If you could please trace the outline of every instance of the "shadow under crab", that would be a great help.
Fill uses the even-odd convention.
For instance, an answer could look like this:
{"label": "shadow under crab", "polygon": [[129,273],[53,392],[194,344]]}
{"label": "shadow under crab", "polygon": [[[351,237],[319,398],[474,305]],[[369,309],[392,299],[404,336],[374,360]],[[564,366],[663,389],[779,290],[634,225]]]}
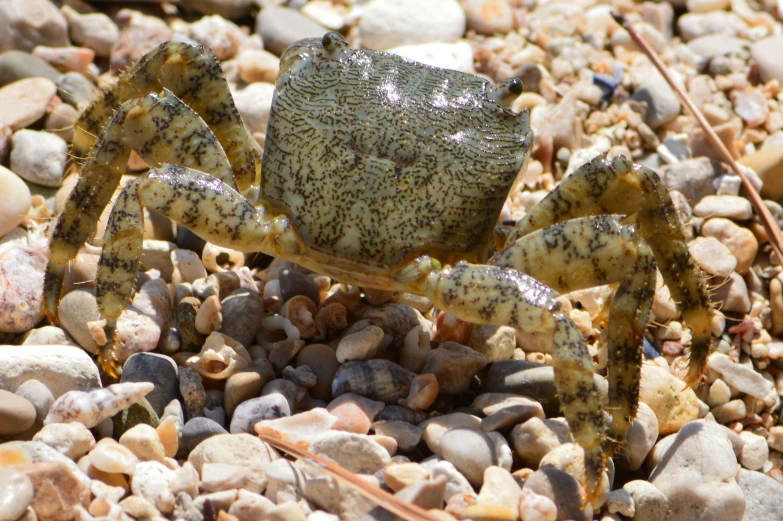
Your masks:
{"label": "shadow under crab", "polygon": [[[283,54],[263,154],[246,133],[214,55],[182,43],[167,42],[149,53],[79,117],[73,147],[76,156],[90,155],[54,231],[45,282],[46,313],[54,323],[67,264],[95,231],[97,220],[117,186],[132,148],[153,168],[124,187],[113,208],[105,234],[96,292],[109,339],[98,355],[104,368],[115,375],[119,368],[112,345],[113,330],[134,291],[142,244],[142,207],[163,214],[215,244],[241,251],[259,251],[288,260],[345,283],[426,296],[442,309],[469,322],[507,325],[552,336],[556,390],[575,440],[585,451],[587,496],[597,493],[607,458],[623,440],[638,403],[642,337],[652,301],[656,262],[693,333],[688,384],[698,382],[710,349],[710,304],[701,273],[688,253],[685,238],[667,190],[655,173],[621,158],[597,158],[568,177],[509,232],[494,229],[504,201],[517,179],[532,139],[527,112],[516,114],[507,109],[510,100],[522,90],[517,79],[495,85],[475,76],[425,66],[391,54],[350,48],[340,36],[332,32],[322,38],[299,41]],[[619,284],[609,310],[608,409],[612,425],[606,427],[600,398],[594,386],[592,361],[578,327],[560,310],[557,294],[604,284]]]}

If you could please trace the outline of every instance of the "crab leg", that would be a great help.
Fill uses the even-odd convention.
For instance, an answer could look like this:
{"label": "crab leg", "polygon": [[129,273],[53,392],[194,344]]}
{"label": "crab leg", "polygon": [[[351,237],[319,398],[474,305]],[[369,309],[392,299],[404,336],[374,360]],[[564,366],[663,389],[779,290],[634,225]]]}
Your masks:
{"label": "crab leg", "polygon": [[108,89],[104,95],[87,108],[76,122],[73,149],[76,157],[84,157],[116,110],[125,101],[168,90],[181,99],[199,115],[213,131],[230,162],[238,189],[244,194],[258,181],[260,173],[260,150],[248,135],[238,113],[219,64],[213,53],[181,42],[170,41],[157,46],[121,76],[117,82]]}
{"label": "crab leg", "polygon": [[655,267],[653,253],[632,226],[620,225],[621,216],[603,215],[580,218],[552,225],[520,238],[493,257],[490,264],[519,270],[563,293],[585,288],[620,282],[609,309],[608,348],[609,411],[613,418],[607,439],[608,449],[616,449],[625,438],[630,422],[636,413],[639,391],[642,335],[648,319],[655,283]]}
{"label": "crab leg", "polygon": [[561,221],[586,216],[610,213],[635,216],[639,231],[652,250],[659,268],[674,300],[678,302],[684,319],[692,329],[689,371],[686,383],[690,386],[696,385],[704,371],[712,343],[711,332],[711,306],[703,276],[689,253],[682,229],[666,187],[657,175],[648,168],[632,164],[621,155],[610,160],[600,156],[567,177],[544,199],[530,210],[511,233],[506,244],[510,244],[523,236]]}
{"label": "crab leg", "polygon": [[122,191],[112,210],[106,230],[97,276],[97,296],[99,305],[106,320],[106,335],[109,340],[99,354],[104,368],[111,374],[117,374],[118,362],[113,358],[112,339],[117,320],[126,307],[135,289],[135,281],[140,265],[143,231],[143,208],[159,213],[183,225],[198,230],[201,237],[215,244],[242,251],[258,251],[296,261],[304,248],[288,217],[268,215],[264,209],[253,205],[234,189],[211,175],[181,166],[164,164],[128,184]]}
{"label": "crab leg", "polygon": [[431,272],[424,293],[440,308],[466,321],[484,324],[502,324],[529,331],[545,332],[552,336],[554,349],[553,358],[556,390],[575,441],[585,450],[585,469],[589,496],[599,489],[603,468],[602,445],[606,431],[599,394],[594,384],[592,362],[581,333],[575,324],[559,311],[560,305],[555,299],[558,293],[531,277],[513,269],[460,263],[453,267]]}
{"label": "crab leg", "polygon": [[81,178],[70,197],[53,233],[51,247],[52,259],[47,268],[45,283],[46,308],[49,317],[56,321],[58,303],[68,262],[75,256],[82,244],[94,234],[97,221],[120,181],[132,147],[150,164],[159,164],[166,161],[207,171],[230,186],[235,187],[231,166],[217,139],[201,118],[170,92],[165,91],[162,98],[153,93],[144,98],[125,102],[115,113],[93,149],[82,171]]}

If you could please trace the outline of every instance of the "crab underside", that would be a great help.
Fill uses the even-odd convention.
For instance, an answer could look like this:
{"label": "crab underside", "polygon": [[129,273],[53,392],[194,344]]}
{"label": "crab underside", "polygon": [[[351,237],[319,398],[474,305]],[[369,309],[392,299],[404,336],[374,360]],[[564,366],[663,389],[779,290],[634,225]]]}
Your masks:
{"label": "crab underside", "polygon": [[[711,347],[711,309],[703,277],[688,252],[684,235],[666,188],[654,172],[622,158],[597,158],[567,177],[506,234],[493,232],[504,200],[522,166],[530,138],[527,112],[512,114],[503,103],[519,86],[512,81],[493,86],[481,78],[425,66],[385,53],[351,50],[340,36],[330,32],[321,40],[304,40],[283,55],[263,156],[245,129],[215,56],[185,44],[168,41],[149,53],[82,114],[75,127],[74,154],[88,159],[53,233],[45,283],[46,314],[55,323],[65,273],[82,244],[95,234],[96,224],[125,171],[131,148],[153,168],[125,186],[115,203],[105,232],[96,293],[109,340],[98,353],[104,369],[115,375],[119,367],[110,341],[116,322],[132,296],[139,267],[143,230],[142,207],[161,213],[218,246],[278,256],[346,283],[424,295],[440,308],[468,322],[506,325],[551,336],[557,394],[575,441],[584,448],[587,496],[597,493],[607,459],[623,441],[638,404],[642,338],[653,298],[656,263],[692,332],[688,385],[698,383]],[[593,378],[593,364],[581,333],[555,300],[558,294],[605,284],[617,284],[608,315],[608,428]]]}

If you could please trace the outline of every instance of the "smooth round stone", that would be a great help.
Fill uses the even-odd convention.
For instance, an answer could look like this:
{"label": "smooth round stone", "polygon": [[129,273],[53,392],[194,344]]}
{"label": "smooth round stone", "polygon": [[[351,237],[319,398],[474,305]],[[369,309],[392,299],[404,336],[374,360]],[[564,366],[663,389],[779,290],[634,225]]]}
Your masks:
{"label": "smooth round stone", "polygon": [[618,460],[627,468],[631,470],[638,470],[644,462],[645,459],[657,440],[659,433],[658,422],[657,418],[651,408],[645,402],[640,402],[638,407],[636,416],[631,423],[626,436],[626,440],[620,452]]}
{"label": "smooth round stone", "polygon": [[7,467],[0,469],[0,521],[15,521],[20,518],[32,501],[34,492],[33,485],[31,481],[26,474],[14,468]]}
{"label": "smooth round stone", "polygon": [[250,399],[241,403],[236,407],[231,420],[230,429],[230,433],[254,433],[253,427],[259,421],[279,418],[291,415],[291,410],[287,398],[277,392],[263,396]]}
{"label": "smooth round stone", "polygon": [[724,278],[728,277],[734,270],[737,265],[737,259],[731,255],[731,251],[717,239],[713,237],[698,237],[689,243],[688,248],[693,258],[705,272]]}
{"label": "smooth round stone", "polygon": [[701,217],[723,217],[735,220],[748,220],[753,216],[752,203],[743,197],[730,195],[715,195],[705,197],[697,204],[693,208],[694,215]]}
{"label": "smooth round stone", "polygon": [[121,382],[149,382],[154,384],[155,388],[145,397],[155,411],[158,416],[162,415],[165,408],[171,401],[179,397],[179,391],[178,368],[173,359],[163,355],[152,353],[137,353],[128,358],[123,367]]}
{"label": "smooth round stone", "polygon": [[71,423],[55,423],[46,425],[33,437],[33,441],[38,441],[46,444],[72,460],[76,461],[87,453],[95,444],[95,440],[89,429],[79,422]]}
{"label": "smooth round stone", "polygon": [[235,104],[247,128],[253,133],[266,133],[268,121],[274,94],[274,84],[257,82],[249,85],[243,89],[233,93]]}
{"label": "smooth round stone", "polygon": [[30,51],[37,45],[56,47],[65,47],[69,45],[67,24],[63,16],[54,3],[47,0],[4,0],[0,5],[0,52],[14,49]]}
{"label": "smooth round stone", "polygon": [[783,511],[783,484],[764,474],[750,470],[740,469],[738,483],[743,492],[746,502],[744,521],[766,521],[779,517]]}
{"label": "smooth round stone", "polygon": [[750,311],[751,307],[750,297],[747,285],[742,276],[736,272],[732,272],[728,277],[715,291],[710,297],[711,302],[720,305],[721,312],[733,312],[746,313]]}
{"label": "smooth round stone", "polygon": [[332,382],[337,371],[340,365],[337,360],[335,351],[327,345],[321,344],[311,344],[302,348],[296,358],[296,367],[307,365],[315,375],[317,379],[316,384],[310,391],[311,396],[316,399],[325,400],[331,399],[332,393]]}
{"label": "smooth round stone", "polygon": [[327,31],[326,29],[297,11],[286,7],[269,6],[260,11],[256,19],[256,33],[260,34],[264,43],[264,47],[273,53],[279,56],[292,44],[299,40],[306,38],[321,38]]}
{"label": "smooth round stone", "polygon": [[[685,425],[677,434],[674,440],[662,456],[659,463],[650,476],[650,483],[659,489],[667,497],[670,518],[685,521],[694,521],[706,519],[720,519],[724,521],[742,521],[745,510],[745,499],[741,488],[735,478],[737,471],[737,460],[726,430],[718,424],[701,420],[697,420]],[[694,509],[692,505],[699,505],[699,509]]]}
{"label": "smooth round stone", "polygon": [[398,464],[393,463],[387,466],[384,470],[384,479],[385,483],[392,491],[396,492],[414,483],[430,479],[430,473],[418,463],[411,462]]}
{"label": "smooth round stone", "polygon": [[138,424],[123,433],[119,439],[119,443],[130,450],[136,457],[143,461],[155,461],[162,462],[165,457],[165,451],[156,429],[146,424]]}
{"label": "smooth round stone", "polygon": [[646,481],[642,480],[636,480],[626,483],[622,489],[630,494],[635,507],[635,512],[634,521],[663,521],[667,512],[667,500],[663,493],[653,485]]}
{"label": "smooth round stone", "polygon": [[636,89],[632,97],[633,100],[647,102],[649,108],[647,113],[646,122],[652,129],[656,129],[661,126],[673,120],[680,112],[680,102],[670,87],[659,73],[650,66],[650,70],[646,77]]}
{"label": "smooth round stone", "polygon": [[0,346],[0,388],[14,390],[30,379],[37,379],[47,387],[56,398],[71,390],[85,390],[101,386],[97,367],[89,355],[79,348],[59,345],[53,346],[27,346]]}
{"label": "smooth round stone", "polygon": [[642,373],[639,399],[648,405],[655,415],[658,421],[658,427],[660,435],[666,435],[678,431],[682,426],[698,417],[698,399],[692,389],[685,389],[685,384],[666,370],[652,363],[643,363],[642,368]]}
{"label": "smooth round stone", "polygon": [[279,71],[279,58],[268,51],[257,49],[247,49],[240,52],[237,59],[238,71],[240,78],[247,83],[263,82],[264,83],[274,83]]}
{"label": "smooth round stone", "polygon": [[32,403],[36,411],[36,424],[42,424],[51,406],[54,402],[54,396],[51,391],[41,382],[35,379],[24,381],[16,390],[16,394],[26,399]]}
{"label": "smooth round stone", "polygon": [[326,457],[344,467],[350,472],[361,474],[372,474],[391,462],[389,454],[384,448],[367,436],[347,432],[335,431],[329,431],[318,436],[308,450],[317,455]]}
{"label": "smooth round stone", "polygon": [[13,50],[0,54],[0,88],[23,79],[40,77],[55,82],[60,77],[62,73],[44,61],[26,52]]}
{"label": "smooth round stone", "polygon": [[43,317],[43,295],[41,291],[46,263],[46,257],[42,252],[22,247],[14,247],[0,254],[0,332],[21,333],[33,328]]}
{"label": "smooth round stone", "polygon": [[320,303],[320,290],[313,278],[293,269],[285,268],[279,271],[278,279],[280,286],[282,301],[284,302],[295,296],[300,295],[306,296],[317,305]]}
{"label": "smooth round stone", "polygon": [[513,428],[510,435],[510,440],[516,453],[523,463],[534,467],[538,465],[543,457],[551,451],[562,445],[573,441],[564,418],[543,419],[535,417]]}
{"label": "smooth round stone", "polygon": [[409,452],[414,450],[418,445],[421,439],[423,433],[422,429],[410,423],[399,420],[393,420],[391,421],[378,421],[373,424],[373,430],[378,435],[391,437],[396,440],[399,450],[403,452]]}
{"label": "smooth round stone", "polygon": [[90,353],[97,353],[98,346],[89,331],[87,323],[101,319],[94,291],[83,289],[77,289],[65,295],[59,303],[58,312],[60,324],[84,350]]}
{"label": "smooth round stone", "polygon": [[[456,0],[431,0],[425,3],[414,0],[372,0],[364,4],[359,30],[364,47],[382,51],[401,45],[432,42],[454,42],[464,34],[466,25],[465,12]],[[409,15],[416,12],[415,18]]]}
{"label": "smooth round stone", "polygon": [[592,517],[592,507],[588,504],[583,507],[582,500],[584,490],[577,480],[564,471],[551,467],[545,467],[533,473],[525,482],[524,488],[529,489],[535,493],[549,498],[556,504],[558,516],[558,520],[589,521]]}
{"label": "smooth round stone", "polygon": [[15,132],[12,141],[12,148],[10,156],[10,166],[12,171],[24,179],[31,182],[45,186],[57,187],[62,184],[65,165],[68,159],[68,144],[61,138],[48,132],[23,129]]}
{"label": "smooth round stone", "polygon": [[512,513],[512,517],[514,520],[518,519],[520,499],[522,494],[522,490],[515,479],[508,470],[502,468],[497,466],[489,466],[484,472],[484,480],[478,496],[476,500],[476,504],[497,505],[501,505],[507,507]]}
{"label": "smooth round stone", "polygon": [[11,171],[0,165],[0,237],[4,236],[21,223],[31,206],[32,202],[31,194],[29,189],[22,179]]}
{"label": "smooth round stone", "polygon": [[498,464],[495,445],[490,437],[480,429],[459,427],[448,431],[441,437],[439,446],[440,452],[445,459],[450,462],[475,486],[480,486],[484,479],[484,469],[490,466]]}
{"label": "smooth round stone", "polygon": [[464,0],[460,3],[465,11],[467,22],[467,28],[475,31],[481,34],[492,35],[498,33],[505,34],[511,31],[514,26],[514,15],[508,0]]}
{"label": "smooth round stone", "polygon": [[755,258],[758,251],[758,242],[754,234],[748,229],[737,225],[733,222],[724,218],[712,218],[704,222],[701,228],[701,232],[703,236],[714,237],[729,249],[731,253],[737,260],[737,265],[735,269],[738,273],[743,274],[747,272]]}
{"label": "smooth round stone", "polygon": [[229,433],[223,427],[216,422],[205,417],[196,417],[185,423],[182,434],[182,441],[187,450],[191,451],[203,441],[213,436]]}
{"label": "smooth round stone", "polygon": [[65,4],[61,10],[68,23],[70,37],[74,43],[94,50],[97,55],[103,57],[108,57],[114,44],[119,38],[119,27],[104,13],[90,13],[82,14]]}
{"label": "smooth round stone", "polygon": [[24,334],[21,345],[67,345],[79,347],[67,333],[59,327],[53,326],[42,326],[42,327],[31,330]]}
{"label": "smooth round stone", "polygon": [[743,442],[742,450],[738,457],[741,465],[750,470],[760,470],[769,458],[769,447],[766,438],[752,433],[748,431],[742,431],[739,435]]}
{"label": "smooth round stone", "polygon": [[783,83],[783,63],[781,63],[779,52],[783,45],[783,35],[776,35],[756,42],[751,47],[751,55],[753,59],[758,65],[759,71],[762,81],[766,82],[772,79],[777,79]]}
{"label": "smooth round stone", "polygon": [[246,347],[250,346],[260,326],[263,315],[263,299],[257,292],[243,288],[235,291],[221,302],[223,309],[223,322],[220,332],[236,340]]}
{"label": "smooth round stone", "polygon": [[0,437],[5,436],[14,436],[22,433],[28,430],[35,423],[36,415],[34,405],[24,398],[11,392],[0,389]]}
{"label": "smooth round stone", "polygon": [[188,460],[200,474],[205,463],[222,463],[238,465],[249,469],[249,475],[244,488],[252,492],[262,492],[266,487],[267,481],[264,468],[268,463],[280,458],[275,450],[255,436],[248,434],[224,434],[213,436],[203,441],[191,451]]}
{"label": "smooth round stone", "polygon": [[236,408],[245,401],[255,397],[259,396],[264,386],[275,378],[274,371],[270,363],[266,361],[259,361],[255,365],[236,372],[227,379],[224,391],[224,404],[226,412],[229,416],[233,415]]}
{"label": "smooth round stone", "polygon": [[420,423],[418,427],[423,429],[422,439],[433,453],[437,454],[441,454],[440,444],[443,436],[446,432],[459,427],[476,429],[480,429],[480,419],[476,416],[470,414],[459,412],[455,412],[428,419]]}

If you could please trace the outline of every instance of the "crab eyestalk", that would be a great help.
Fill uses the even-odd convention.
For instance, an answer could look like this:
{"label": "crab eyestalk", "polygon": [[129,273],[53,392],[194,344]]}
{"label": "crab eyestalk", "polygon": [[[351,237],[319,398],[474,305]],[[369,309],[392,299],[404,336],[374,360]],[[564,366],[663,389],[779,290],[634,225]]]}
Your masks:
{"label": "crab eyestalk", "polygon": [[504,108],[510,109],[513,102],[523,91],[524,89],[522,81],[517,78],[510,78],[488,88],[487,97],[488,99],[497,103]]}

